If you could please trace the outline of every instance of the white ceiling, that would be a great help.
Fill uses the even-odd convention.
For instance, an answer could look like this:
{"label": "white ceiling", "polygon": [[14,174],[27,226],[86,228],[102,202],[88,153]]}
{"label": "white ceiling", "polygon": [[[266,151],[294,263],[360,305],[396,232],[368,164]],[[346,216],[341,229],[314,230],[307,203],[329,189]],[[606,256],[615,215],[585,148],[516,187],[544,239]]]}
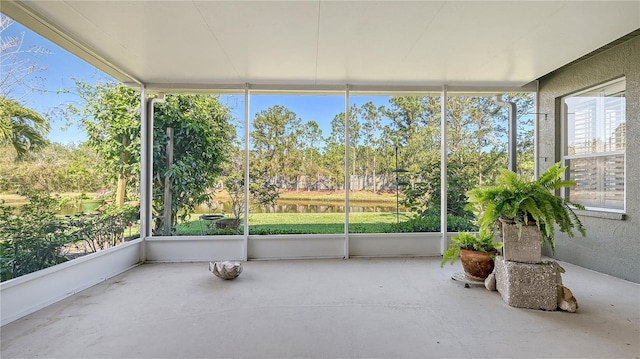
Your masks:
{"label": "white ceiling", "polygon": [[2,11],[122,81],[143,83],[156,88],[244,87],[245,83],[267,86],[306,86],[311,87],[355,85],[368,86],[432,86],[517,87],[522,86],[612,41],[640,28],[640,1],[299,1],[28,1],[2,1]]}

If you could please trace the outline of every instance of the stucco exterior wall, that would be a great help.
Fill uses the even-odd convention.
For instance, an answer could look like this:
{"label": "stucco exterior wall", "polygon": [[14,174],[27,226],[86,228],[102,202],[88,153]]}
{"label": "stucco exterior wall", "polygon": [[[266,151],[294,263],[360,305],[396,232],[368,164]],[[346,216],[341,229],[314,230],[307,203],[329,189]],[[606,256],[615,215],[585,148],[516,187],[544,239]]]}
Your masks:
{"label": "stucco exterior wall", "polygon": [[538,159],[537,163],[539,174],[561,158],[561,132],[560,97],[624,76],[626,80],[626,206],[625,215],[609,215],[592,212],[583,213],[580,217],[587,230],[587,238],[578,237],[570,239],[564,234],[558,234],[555,257],[591,269],[635,282],[640,284],[640,35],[586,60],[547,75],[539,80],[538,112],[548,114],[546,121],[543,116],[538,116]]}

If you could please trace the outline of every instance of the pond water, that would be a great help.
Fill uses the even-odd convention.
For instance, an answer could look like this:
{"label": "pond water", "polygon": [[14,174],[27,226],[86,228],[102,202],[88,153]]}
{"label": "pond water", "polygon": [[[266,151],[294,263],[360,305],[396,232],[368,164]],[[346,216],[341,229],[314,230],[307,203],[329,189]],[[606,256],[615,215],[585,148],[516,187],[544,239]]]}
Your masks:
{"label": "pond water", "polygon": [[[250,210],[253,213],[344,213],[345,209],[344,202],[324,202],[316,203],[284,202],[280,201],[276,205],[270,206],[252,206]],[[391,206],[387,203],[359,202],[353,202],[349,208],[350,212],[376,212],[385,213],[383,212],[395,213],[396,209],[395,205]],[[195,214],[223,213],[231,213],[231,202],[215,202],[210,206],[203,204],[195,208]],[[79,213],[78,208],[72,204],[63,208],[59,213],[62,215],[73,215]],[[406,211],[404,207],[400,206],[399,211]]]}
{"label": "pond water", "polygon": [[[251,213],[344,213],[345,209],[344,202],[332,202],[310,203],[288,202],[279,202],[275,205],[271,206],[253,206],[249,209]],[[349,209],[350,212],[396,212],[396,206],[390,206],[386,203],[357,202],[353,202]],[[231,213],[231,202],[217,202],[210,207],[204,204],[197,207],[195,213],[199,214],[208,213]],[[400,206],[400,211],[405,211],[404,207]]]}

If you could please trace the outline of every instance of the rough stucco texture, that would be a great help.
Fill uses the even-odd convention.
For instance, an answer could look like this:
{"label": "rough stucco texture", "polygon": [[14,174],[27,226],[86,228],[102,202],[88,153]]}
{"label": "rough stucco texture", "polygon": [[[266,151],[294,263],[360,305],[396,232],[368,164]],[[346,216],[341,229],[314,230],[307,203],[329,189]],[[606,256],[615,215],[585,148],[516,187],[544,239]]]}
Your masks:
{"label": "rough stucco texture", "polygon": [[555,257],[562,260],[604,273],[635,282],[640,284],[640,42],[640,35],[586,60],[552,73],[539,80],[539,112],[548,114],[547,119],[540,115],[538,122],[538,170],[543,171],[556,162],[560,160],[561,120],[559,108],[561,97],[623,76],[626,78],[626,178],[626,206],[624,220],[582,216],[581,219],[587,230],[587,238],[577,237],[570,239],[564,234],[558,233]]}
{"label": "rough stucco texture", "polygon": [[497,256],[495,260],[495,271],[494,269],[497,290],[501,295],[504,302],[511,306],[520,308],[539,309],[552,311],[557,309],[558,301],[557,278],[556,267],[549,262],[541,263],[525,263],[510,261],[501,256]]}

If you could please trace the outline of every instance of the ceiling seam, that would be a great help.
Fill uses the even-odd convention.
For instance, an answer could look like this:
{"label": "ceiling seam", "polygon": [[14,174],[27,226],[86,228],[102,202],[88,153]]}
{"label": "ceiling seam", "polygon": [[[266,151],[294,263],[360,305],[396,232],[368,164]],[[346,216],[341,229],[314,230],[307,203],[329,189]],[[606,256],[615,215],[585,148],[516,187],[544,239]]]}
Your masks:
{"label": "ceiling seam", "polygon": [[[105,30],[99,27],[93,22],[72,6],[70,1],[63,1],[63,3],[80,17],[100,30],[106,37],[111,38]],[[121,70],[120,66],[116,66],[109,62],[105,60],[102,56],[98,56],[88,49],[88,46],[82,45],[83,50],[91,54],[107,64],[111,67],[118,71],[124,74],[128,74],[122,70]],[[135,57],[135,52],[130,50],[119,41],[116,41],[121,47],[129,52],[130,56]],[[128,75],[127,76],[135,80],[138,80]],[[143,83],[140,81],[141,85]]]}
{"label": "ceiling seam", "polygon": [[[494,56],[493,56],[485,62],[476,66],[474,71],[479,72],[488,66],[496,60],[499,56],[501,54],[518,43],[524,40],[522,36],[505,45],[505,46],[498,51],[494,53]],[[538,29],[544,27],[544,23],[541,22],[536,24],[533,28],[531,28],[527,31],[523,31],[523,33],[536,33]],[[545,17],[547,18],[551,18],[557,15],[561,10],[568,5],[561,3],[557,9],[550,14]],[[532,79],[529,81],[533,81],[536,79]]]}
{"label": "ceiling seam", "polygon": [[318,0],[318,8],[317,19],[316,48],[315,63],[315,67],[314,84],[317,84],[318,74],[319,53],[320,31],[320,27],[321,5],[321,0]]}
{"label": "ceiling seam", "polygon": [[240,73],[231,59],[227,51],[222,45],[217,37],[215,33],[205,18],[200,8],[196,3],[197,2],[192,0],[191,2],[198,12],[202,20],[205,24],[211,35],[221,49],[226,59],[233,69],[235,73],[238,80],[244,82],[240,74]]}
{"label": "ceiling seam", "polygon": [[433,23],[433,21],[442,10],[445,4],[445,0],[440,3],[440,6],[427,23],[423,30],[422,31],[419,36],[416,37],[416,39],[407,52],[404,56],[402,61],[404,62],[409,56],[417,45],[427,32]]}

